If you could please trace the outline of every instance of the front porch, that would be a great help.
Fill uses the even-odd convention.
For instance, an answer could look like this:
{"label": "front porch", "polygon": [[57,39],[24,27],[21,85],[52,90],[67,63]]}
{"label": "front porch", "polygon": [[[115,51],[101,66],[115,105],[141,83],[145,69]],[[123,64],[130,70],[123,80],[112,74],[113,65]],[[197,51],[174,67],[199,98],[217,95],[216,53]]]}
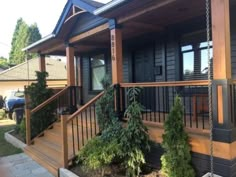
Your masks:
{"label": "front porch", "polygon": [[[75,155],[84,144],[98,133],[99,129],[96,118],[96,102],[102,94],[102,89],[100,81],[105,74],[110,75],[115,95],[115,109],[119,117],[123,119],[123,114],[128,105],[127,92],[130,87],[141,87],[142,91],[139,100],[143,106],[142,121],[148,126],[151,139],[158,143],[162,142],[163,124],[167,118],[176,95],[181,97],[184,108],[184,115],[183,119],[186,130],[189,134],[195,165],[199,176],[209,171],[210,142],[209,138],[210,128],[209,124],[208,89],[207,73],[208,69],[206,54],[207,50],[205,9],[205,0],[190,2],[186,0],[178,1],[158,1],[153,0],[143,1],[134,0],[126,5],[122,5],[106,13],[85,11],[76,4],[68,3],[55,29],[57,37],[50,38],[38,45],[27,48],[30,52],[41,52],[40,67],[43,72],[45,70],[44,55],[67,55],[67,68],[68,78],[67,87],[42,104],[32,110],[27,109],[27,145],[26,152],[43,156],[45,160],[52,159],[54,174],[59,166],[68,167]],[[235,74],[233,69],[235,65],[235,22],[232,20],[236,15],[230,8],[236,7],[234,0],[211,0],[211,29],[212,37],[210,43],[212,74],[213,85],[212,90],[214,149],[215,164],[220,167],[217,172],[221,174],[230,173],[236,154],[233,150],[235,146],[235,140],[236,114],[234,108],[236,101],[235,93],[236,89]],[[55,112],[58,122],[53,123],[50,127],[32,140],[30,134],[30,116],[53,102],[57,104]],[[68,112],[66,118],[60,113],[65,107]],[[52,156],[48,153],[45,157],[46,151],[51,151]],[[52,152],[56,146],[57,154]],[[202,168],[201,163],[207,164]],[[94,24],[91,28],[90,22]],[[229,165],[225,165],[226,160]]]}

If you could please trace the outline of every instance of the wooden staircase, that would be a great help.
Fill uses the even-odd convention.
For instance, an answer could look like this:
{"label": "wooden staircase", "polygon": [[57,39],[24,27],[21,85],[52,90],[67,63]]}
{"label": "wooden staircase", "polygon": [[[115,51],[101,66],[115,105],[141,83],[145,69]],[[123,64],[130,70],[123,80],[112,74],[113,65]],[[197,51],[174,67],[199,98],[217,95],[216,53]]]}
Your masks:
{"label": "wooden staircase", "polygon": [[26,141],[28,146],[25,147],[24,152],[33,158],[33,159],[44,167],[55,176],[58,177],[58,169],[62,167],[66,168],[72,164],[72,160],[77,155],[79,150],[87,143],[87,141],[94,137],[99,133],[99,129],[95,109],[96,105],[96,101],[101,97],[103,93],[100,93],[86,104],[79,108],[76,112],[71,115],[60,115],[57,122],[53,123],[49,128],[45,130],[41,133],[35,138],[31,140],[30,131],[30,115],[38,111],[56,99],[68,89],[66,88],[63,90],[32,110],[26,109]]}
{"label": "wooden staircase", "polygon": [[54,123],[50,129],[44,131],[44,133],[42,136],[35,138],[32,145],[25,147],[24,152],[30,156],[37,162],[44,167],[55,176],[59,175],[58,174],[58,169],[63,166],[62,165],[62,160],[61,158],[63,154],[62,153],[62,141],[60,127],[60,123],[56,122],[57,123]]}

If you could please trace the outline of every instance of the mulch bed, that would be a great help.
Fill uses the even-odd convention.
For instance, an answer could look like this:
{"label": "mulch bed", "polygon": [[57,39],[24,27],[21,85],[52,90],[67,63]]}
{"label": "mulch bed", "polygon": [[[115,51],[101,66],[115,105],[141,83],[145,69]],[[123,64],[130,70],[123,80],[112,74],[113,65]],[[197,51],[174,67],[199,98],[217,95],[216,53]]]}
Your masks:
{"label": "mulch bed", "polygon": [[26,143],[23,137],[14,130],[15,131],[10,132],[10,134],[19,140],[24,143]]}
{"label": "mulch bed", "polygon": [[[112,165],[108,167],[106,167],[105,172],[103,176],[101,175],[101,171],[89,171],[85,169],[79,165],[72,167],[70,170],[74,173],[81,177],[126,177],[125,174],[125,170],[116,165]],[[147,168],[143,170],[143,174],[140,175],[140,177],[162,177],[159,175],[159,171],[156,169],[151,168],[149,167],[145,167]]]}

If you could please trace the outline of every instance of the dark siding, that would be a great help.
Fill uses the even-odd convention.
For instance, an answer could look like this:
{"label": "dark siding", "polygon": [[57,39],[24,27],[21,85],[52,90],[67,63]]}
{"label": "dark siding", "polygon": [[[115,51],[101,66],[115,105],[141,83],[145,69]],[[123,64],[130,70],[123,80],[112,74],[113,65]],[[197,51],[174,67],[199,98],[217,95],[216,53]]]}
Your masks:
{"label": "dark siding", "polygon": [[[235,11],[232,10],[233,8],[231,10],[231,25],[230,23],[231,27],[231,54],[232,70],[232,78],[235,79],[236,77],[236,20],[235,22],[236,15]],[[234,5],[234,9],[236,8]]]}
{"label": "dark siding", "polygon": [[175,81],[176,79],[176,62],[177,64],[176,60],[179,58],[176,58],[176,42],[172,41],[168,42],[167,41],[166,56],[166,76],[167,76],[166,80],[169,81]]}
{"label": "dark siding", "polygon": [[131,69],[130,65],[132,61],[132,57],[131,52],[125,51],[123,54],[123,82],[131,82],[130,77],[131,79],[131,73],[130,69]]}
{"label": "dark siding", "polygon": [[155,73],[154,71],[155,77],[155,81],[160,82],[165,81],[165,72],[166,74],[165,67],[165,46],[164,42],[162,43],[156,43],[155,48],[155,70],[159,70],[161,66],[161,72],[162,70],[161,74],[155,74]]}
{"label": "dark siding", "polygon": [[74,36],[78,34],[86,31],[87,30],[91,29],[96,26],[100,25],[106,22],[107,22],[107,20],[103,18],[96,16],[93,15],[89,13],[86,13],[80,16],[83,18],[79,18],[77,22],[75,28],[74,26],[72,33],[71,31],[71,36]]}

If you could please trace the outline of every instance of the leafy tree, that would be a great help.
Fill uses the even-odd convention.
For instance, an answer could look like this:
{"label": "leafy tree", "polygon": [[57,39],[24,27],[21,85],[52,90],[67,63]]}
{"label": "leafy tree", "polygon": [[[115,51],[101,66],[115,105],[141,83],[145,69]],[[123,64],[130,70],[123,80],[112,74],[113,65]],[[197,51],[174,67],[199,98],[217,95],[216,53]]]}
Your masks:
{"label": "leafy tree", "polygon": [[7,68],[9,67],[9,63],[6,61],[8,60],[2,57],[0,57],[0,68],[8,69]]}
{"label": "leafy tree", "polygon": [[[17,22],[14,33],[12,38],[10,55],[9,60],[10,58],[10,63],[18,64],[24,62],[26,58],[26,52],[23,52],[22,49],[27,46],[40,39],[41,39],[41,35],[36,24],[34,24],[30,26],[28,26],[22,18],[21,18],[17,20]],[[35,55],[36,54],[32,55],[31,53],[30,57],[34,57]]]}
{"label": "leafy tree", "polygon": [[[46,72],[36,72],[37,80],[36,78],[36,83],[32,83],[26,90],[26,94],[29,94],[30,98],[30,108],[32,109],[34,108],[45,101],[53,95],[53,93],[52,89],[48,89],[46,83],[46,77],[48,77],[48,73]],[[44,130],[55,120],[55,116],[54,113],[55,107],[54,103],[52,103],[31,115],[31,126],[32,138]]]}
{"label": "leafy tree", "polygon": [[181,99],[177,96],[175,99],[174,105],[172,108],[167,120],[164,124],[165,133],[163,135],[163,139],[162,148],[163,146],[165,152],[161,158],[162,166],[162,172],[165,176],[172,177],[194,177],[195,175],[194,171],[191,165],[190,166],[191,160],[190,147],[188,143],[188,136],[186,132],[184,131],[183,116],[183,107],[181,101]]}

